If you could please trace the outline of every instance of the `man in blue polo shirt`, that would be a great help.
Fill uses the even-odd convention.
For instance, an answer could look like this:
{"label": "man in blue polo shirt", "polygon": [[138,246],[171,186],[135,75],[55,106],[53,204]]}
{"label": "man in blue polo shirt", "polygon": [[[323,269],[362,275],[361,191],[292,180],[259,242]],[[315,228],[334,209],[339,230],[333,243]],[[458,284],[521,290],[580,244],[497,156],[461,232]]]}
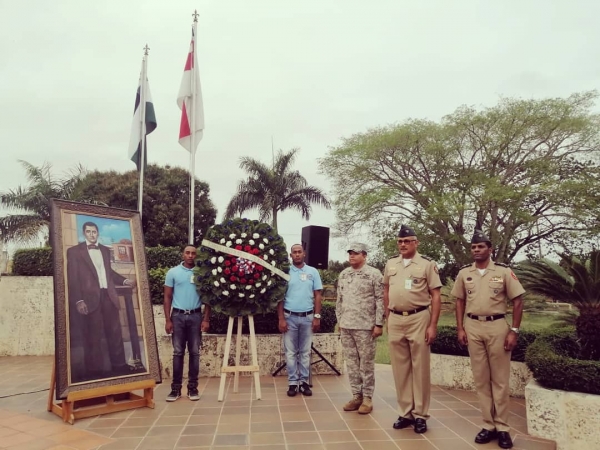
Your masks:
{"label": "man in blue polo shirt", "polygon": [[167,272],[164,288],[164,309],[166,320],[165,329],[168,334],[172,334],[173,354],[173,378],[171,386],[171,391],[166,400],[170,402],[176,401],[181,395],[185,349],[187,344],[189,356],[189,369],[187,390],[189,399],[193,401],[199,400],[198,383],[201,339],[201,332],[207,332],[209,328],[210,306],[204,305],[204,318],[202,319],[200,298],[195,285],[193,269],[195,265],[196,249],[193,245],[186,245],[182,255],[183,262]]}
{"label": "man in blue polo shirt", "polygon": [[293,264],[290,269],[290,278],[284,300],[278,304],[279,329],[284,335],[284,345],[289,388],[286,394],[291,397],[295,396],[299,390],[303,395],[311,396],[312,392],[308,384],[312,333],[318,331],[320,325],[321,297],[322,284],[318,270],[304,263],[305,253],[301,244],[294,244],[291,249],[291,258]]}

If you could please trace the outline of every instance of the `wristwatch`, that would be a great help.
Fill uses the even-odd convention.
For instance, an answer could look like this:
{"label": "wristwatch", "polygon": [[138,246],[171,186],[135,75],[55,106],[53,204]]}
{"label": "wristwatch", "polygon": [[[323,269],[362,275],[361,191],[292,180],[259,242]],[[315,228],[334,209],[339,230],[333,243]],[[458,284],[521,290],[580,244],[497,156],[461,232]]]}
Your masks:
{"label": "wristwatch", "polygon": [[321,319],[321,315],[317,313],[315,315],[314,313],[314,318],[317,319]]}
{"label": "wristwatch", "polygon": [[510,330],[511,331],[517,334],[519,334],[519,330],[520,332],[519,328],[515,327],[511,327]]}

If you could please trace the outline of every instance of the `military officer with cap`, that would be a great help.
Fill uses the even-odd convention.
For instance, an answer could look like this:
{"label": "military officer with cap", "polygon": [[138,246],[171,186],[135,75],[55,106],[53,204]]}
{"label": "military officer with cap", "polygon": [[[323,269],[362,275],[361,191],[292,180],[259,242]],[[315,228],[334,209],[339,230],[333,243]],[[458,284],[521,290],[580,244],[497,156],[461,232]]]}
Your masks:
{"label": "military officer with cap", "polygon": [[393,429],[401,429],[413,425],[416,433],[426,433],[431,388],[430,381],[430,346],[437,334],[437,325],[441,306],[440,289],[442,285],[435,261],[416,252],[419,243],[415,231],[402,224],[397,241],[400,254],[387,262],[384,273],[384,307],[387,323],[391,362],[399,408],[399,417],[393,425]]}
{"label": "military officer with cap", "polygon": [[[509,413],[509,385],[511,352],[516,346],[523,309],[522,295],[526,292],[513,272],[506,264],[496,263],[491,260],[492,250],[491,240],[480,230],[475,230],[471,243],[471,252],[474,263],[463,267],[459,272],[451,294],[456,298],[456,315],[459,344],[468,345],[475,385],[483,417],[483,428],[474,439],[477,444],[485,444],[497,438],[499,447],[507,449],[513,446],[509,431],[508,419]],[[512,328],[505,319],[508,299],[513,301]]]}
{"label": "military officer with cap", "polygon": [[383,278],[381,273],[378,269],[366,264],[367,252],[366,244],[354,243],[347,250],[349,257],[350,266],[342,271],[338,279],[336,311],[337,321],[340,329],[342,348],[348,371],[349,380],[353,398],[342,407],[346,411],[356,411],[360,414],[369,414],[373,408],[372,399],[375,383],[375,361],[376,339],[382,334],[384,313],[383,306]]}

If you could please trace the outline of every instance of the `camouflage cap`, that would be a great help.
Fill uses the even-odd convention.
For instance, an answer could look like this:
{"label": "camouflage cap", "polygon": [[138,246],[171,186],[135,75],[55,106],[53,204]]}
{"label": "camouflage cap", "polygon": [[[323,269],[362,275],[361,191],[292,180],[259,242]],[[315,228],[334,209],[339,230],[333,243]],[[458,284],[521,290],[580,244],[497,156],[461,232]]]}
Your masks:
{"label": "camouflage cap", "polygon": [[367,254],[367,247],[365,244],[359,243],[352,243],[349,247],[347,251],[348,252],[362,253]]}
{"label": "camouflage cap", "polygon": [[489,237],[483,233],[483,231],[478,229],[474,229],[474,234],[471,240],[471,244],[478,243],[489,243],[491,246],[491,241]]}
{"label": "camouflage cap", "polygon": [[416,234],[415,231],[411,228],[405,225],[402,225],[400,230],[398,234],[398,237],[404,237],[415,236],[416,238]]}

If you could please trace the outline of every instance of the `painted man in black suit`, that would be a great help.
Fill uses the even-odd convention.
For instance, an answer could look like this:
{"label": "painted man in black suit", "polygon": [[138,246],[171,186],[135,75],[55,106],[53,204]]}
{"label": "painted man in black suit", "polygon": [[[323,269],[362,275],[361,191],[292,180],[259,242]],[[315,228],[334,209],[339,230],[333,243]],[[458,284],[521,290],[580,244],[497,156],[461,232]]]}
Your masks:
{"label": "painted man in black suit", "polygon": [[[135,287],[135,282],[120,275],[111,268],[110,248],[98,244],[99,230],[94,222],[87,222],[82,225],[85,241],[67,250],[68,294],[71,320],[77,322],[81,331],[85,370],[84,378],[71,381],[86,381],[130,374],[130,369],[126,361],[119,312],[119,301],[115,286],[126,286]],[[106,341],[112,370],[106,371],[104,367],[104,356],[101,344],[103,337]],[[71,349],[75,345],[71,341]]]}

